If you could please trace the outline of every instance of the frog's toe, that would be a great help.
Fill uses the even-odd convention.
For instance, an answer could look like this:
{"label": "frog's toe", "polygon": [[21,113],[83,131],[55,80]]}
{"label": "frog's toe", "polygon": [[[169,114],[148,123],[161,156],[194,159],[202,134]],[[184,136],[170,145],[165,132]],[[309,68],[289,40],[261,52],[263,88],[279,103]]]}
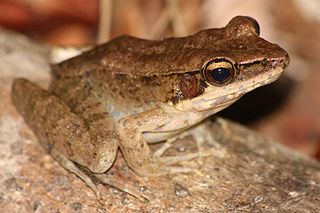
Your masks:
{"label": "frog's toe", "polygon": [[192,153],[179,156],[167,156],[159,158],[159,162],[160,161],[166,165],[169,165],[181,162],[187,161],[197,158],[204,156],[202,154],[198,152],[199,153]]}
{"label": "frog's toe", "polygon": [[197,169],[195,168],[183,166],[175,166],[177,167],[171,166],[165,166],[156,173],[158,176],[163,175],[171,174],[186,173],[190,173],[195,171]]}
{"label": "frog's toe", "polygon": [[114,178],[110,176],[106,176],[106,174],[94,174],[95,178],[101,182],[99,183],[110,186],[135,198],[141,201],[142,202],[147,202],[153,198],[151,197],[141,193],[140,190],[134,187],[134,184],[131,184],[124,181],[121,181],[121,179],[114,177]]}

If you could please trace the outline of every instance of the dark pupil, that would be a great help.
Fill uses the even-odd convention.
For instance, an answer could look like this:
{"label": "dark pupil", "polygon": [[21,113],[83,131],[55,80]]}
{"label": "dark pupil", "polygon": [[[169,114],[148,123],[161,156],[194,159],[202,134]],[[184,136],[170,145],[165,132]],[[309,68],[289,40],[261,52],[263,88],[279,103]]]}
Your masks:
{"label": "dark pupil", "polygon": [[212,78],[213,79],[218,82],[220,83],[224,83],[227,79],[228,80],[231,74],[230,70],[226,68],[215,68],[217,69],[213,69],[210,74]]}

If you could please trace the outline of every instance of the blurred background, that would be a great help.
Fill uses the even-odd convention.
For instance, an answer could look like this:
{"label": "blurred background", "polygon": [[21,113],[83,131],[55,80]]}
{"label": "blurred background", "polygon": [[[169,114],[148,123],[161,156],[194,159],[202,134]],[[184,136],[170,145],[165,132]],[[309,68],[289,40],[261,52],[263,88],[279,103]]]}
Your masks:
{"label": "blurred background", "polygon": [[157,39],[169,36],[182,36],[194,33],[200,29],[225,26],[231,18],[237,15],[245,15],[253,17],[259,22],[261,29],[261,36],[272,42],[277,43],[289,52],[291,59],[290,65],[283,76],[274,84],[258,89],[242,98],[239,102],[221,113],[221,115],[245,124],[266,136],[274,139],[306,155],[320,159],[320,12],[320,0],[314,0],[232,0],[226,1],[208,0],[102,0],[0,0],[0,26],[22,33],[40,42],[52,45],[85,45],[105,42],[122,34],[128,34],[147,39]]}

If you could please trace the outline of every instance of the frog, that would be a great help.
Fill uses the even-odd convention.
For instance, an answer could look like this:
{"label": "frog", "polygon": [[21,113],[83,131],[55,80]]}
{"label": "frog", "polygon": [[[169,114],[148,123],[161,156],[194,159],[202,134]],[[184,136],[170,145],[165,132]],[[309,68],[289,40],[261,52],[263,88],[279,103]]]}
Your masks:
{"label": "frog", "polygon": [[100,193],[94,182],[79,166],[97,175],[103,174],[111,168],[120,150],[128,166],[139,176],[156,176],[184,172],[192,172],[192,169],[177,165],[180,161],[193,159],[199,155],[166,157],[152,152],[148,144],[169,140],[201,123],[207,118],[232,104],[245,94],[259,87],[273,82],[278,79],[289,63],[289,55],[283,48],[260,37],[260,27],[256,19],[246,16],[235,16],[225,27],[206,29],[185,37],[171,37],[158,40],[148,40],[126,35],[121,36],[65,61],[52,65],[51,80],[48,89],[44,89],[24,78],[15,78],[12,88],[12,101],[18,111],[35,134],[46,151],[54,157],[63,167],[79,176],[96,194]]}

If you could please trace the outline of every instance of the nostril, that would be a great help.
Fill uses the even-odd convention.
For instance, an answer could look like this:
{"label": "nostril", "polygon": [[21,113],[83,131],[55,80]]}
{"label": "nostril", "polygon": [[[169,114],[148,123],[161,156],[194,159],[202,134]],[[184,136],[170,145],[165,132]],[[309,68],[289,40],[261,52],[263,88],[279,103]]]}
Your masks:
{"label": "nostril", "polygon": [[275,67],[281,66],[283,70],[284,69],[289,65],[290,59],[290,58],[288,54],[285,54],[285,56],[280,58],[271,60],[271,64],[272,68],[277,68]]}
{"label": "nostril", "polygon": [[272,60],[271,63],[272,68],[274,68],[278,67],[281,62],[282,64],[282,60],[281,59],[279,60]]}

